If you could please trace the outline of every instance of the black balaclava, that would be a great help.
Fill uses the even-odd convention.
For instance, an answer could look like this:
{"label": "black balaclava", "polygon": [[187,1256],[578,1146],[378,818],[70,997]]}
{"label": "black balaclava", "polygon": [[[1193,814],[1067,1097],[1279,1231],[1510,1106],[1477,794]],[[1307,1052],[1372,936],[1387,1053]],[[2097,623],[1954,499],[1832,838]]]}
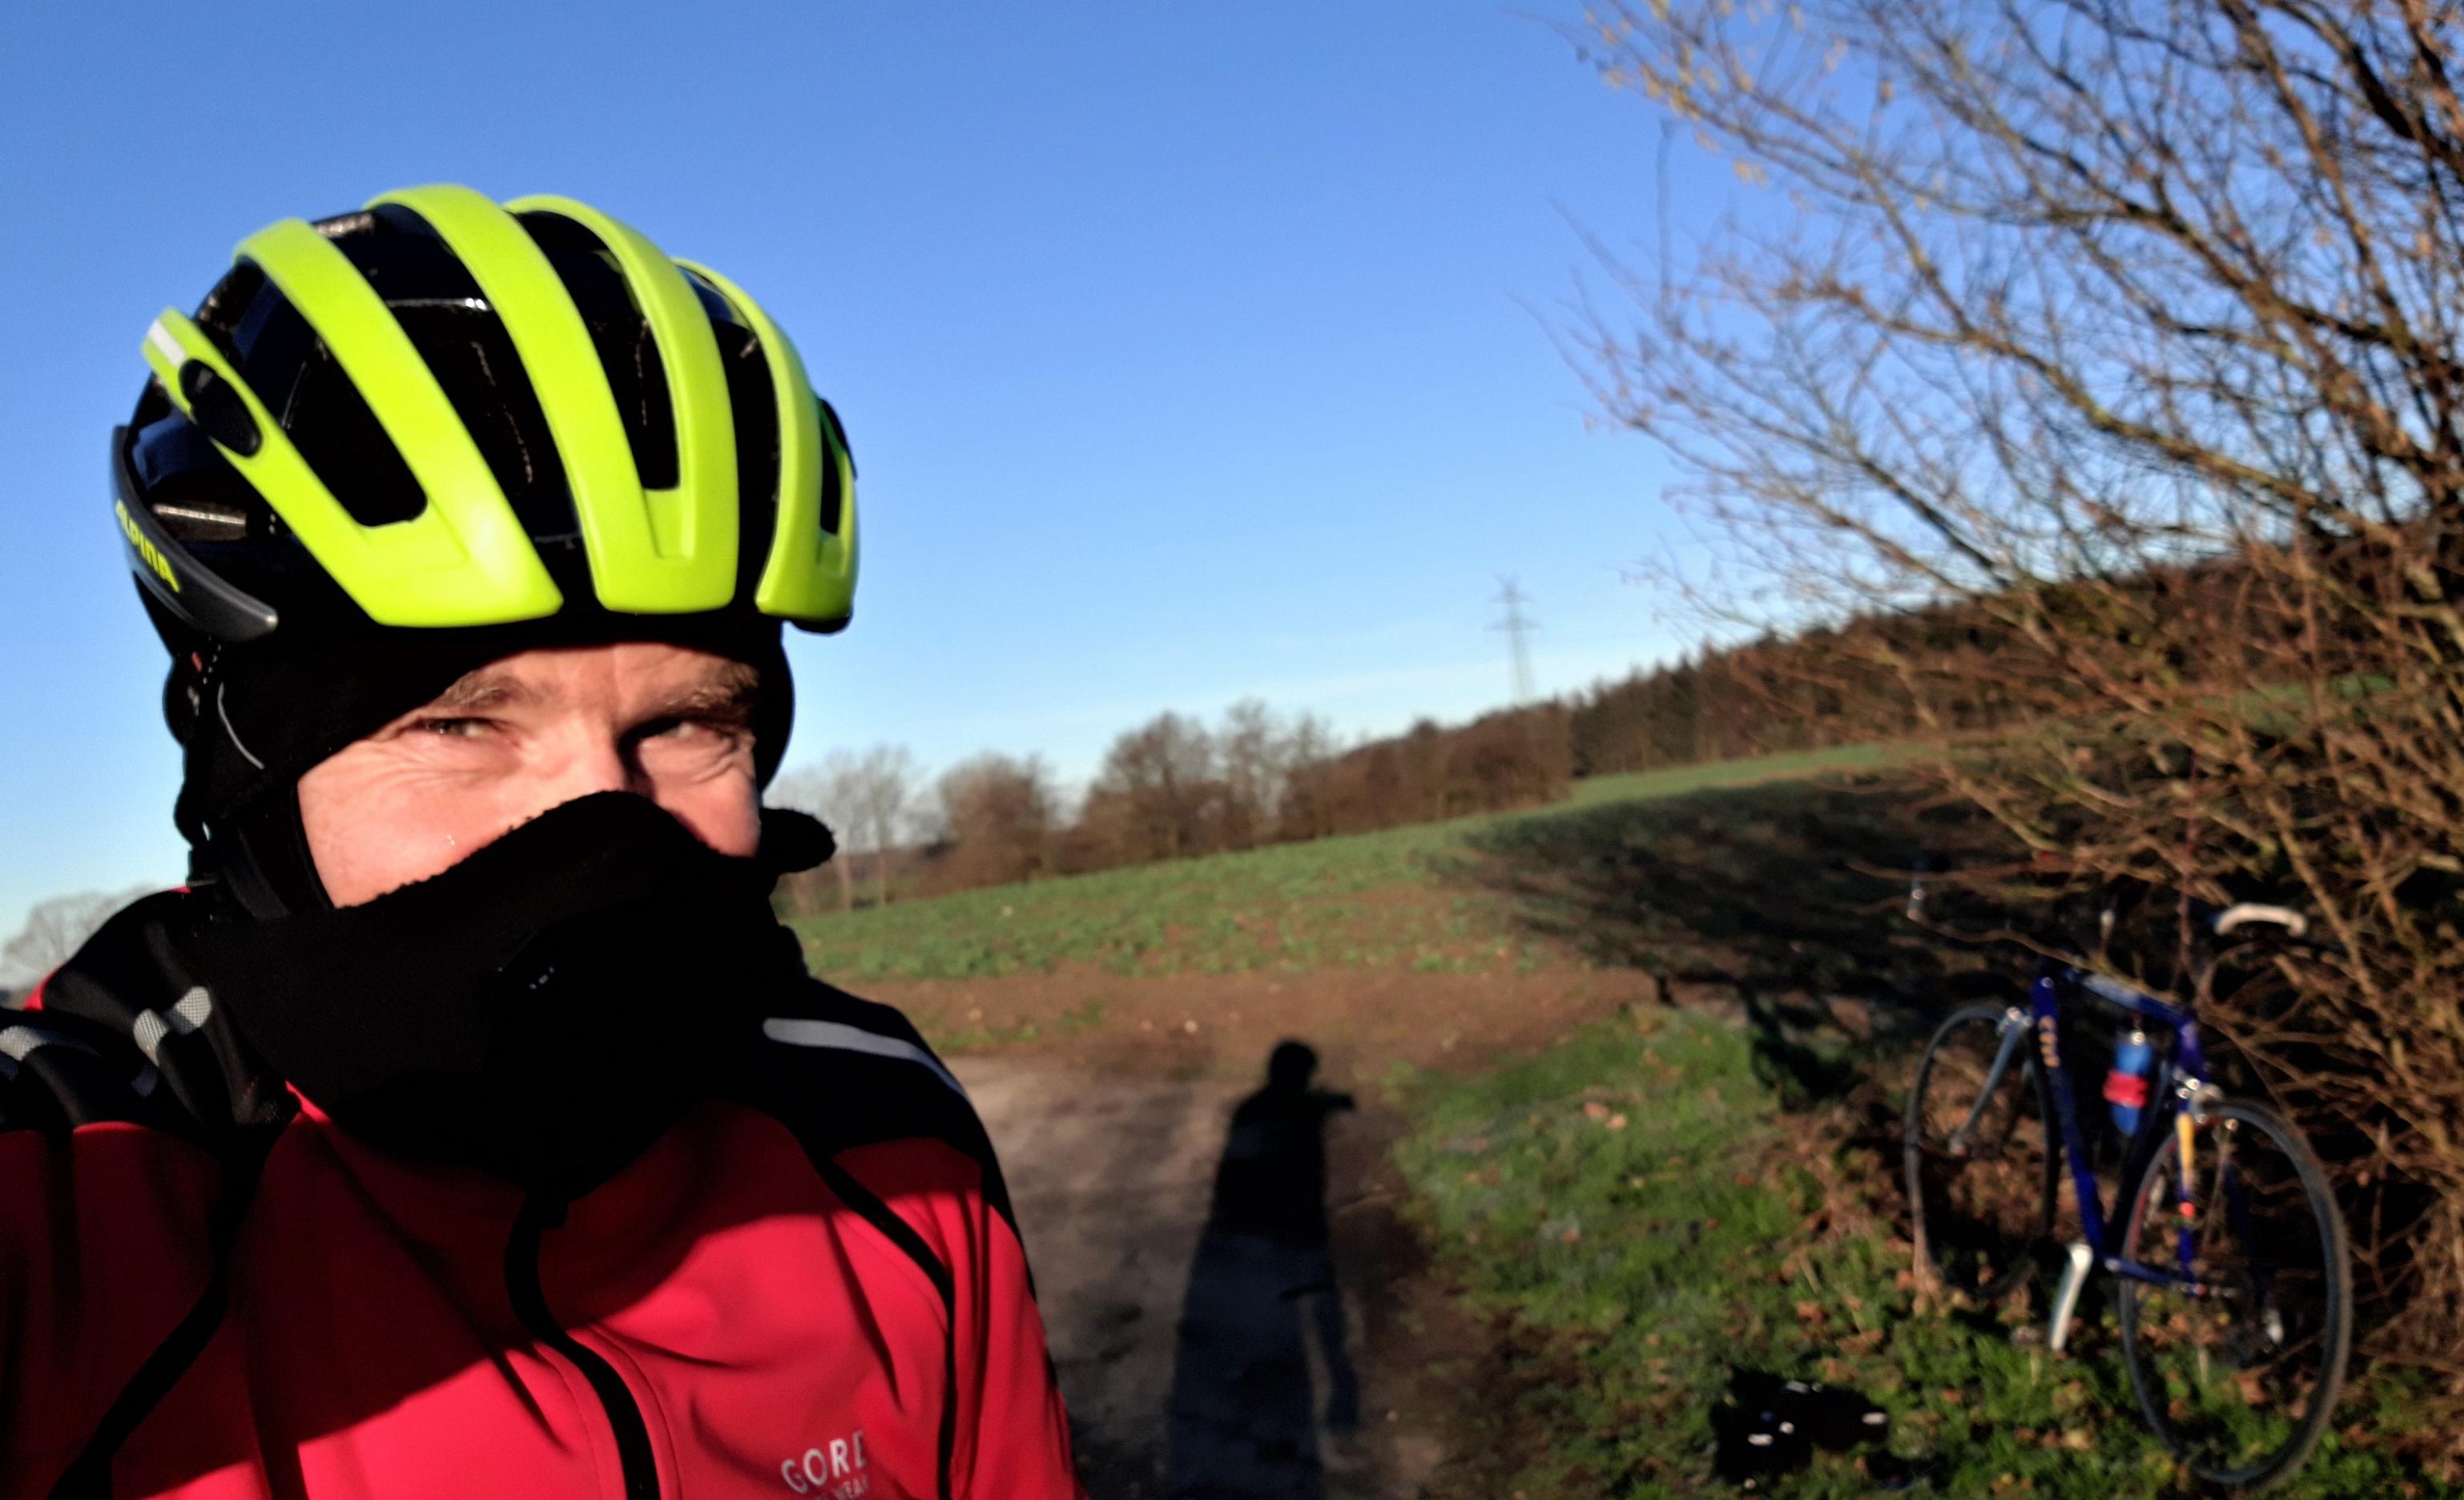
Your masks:
{"label": "black balaclava", "polygon": [[745,662],[759,673],[755,724],[758,781],[765,786],[783,754],[793,715],[793,689],[777,622],[681,617],[672,620],[598,615],[500,627],[426,631],[343,632],[297,644],[238,648],[203,646],[175,660],[165,690],[165,715],[185,748],[185,772],[175,818],[191,845],[191,880],[260,918],[328,908],[330,903],[309,855],[297,804],[297,783],[308,770],[354,741],[429,701],[466,673],[522,650],[647,639],[694,647]]}
{"label": "black balaclava", "polygon": [[635,1157],[754,1040],[766,1004],[803,975],[798,940],[773,919],[768,900],[776,861],[718,855],[647,798],[608,791],[564,803],[480,849],[440,874],[348,908],[198,924],[184,944],[191,966],[254,1052],[341,1128],[401,1157],[474,1166],[536,1191],[578,1195]]}
{"label": "black balaclava", "polygon": [[[818,864],[831,852],[827,830],[799,815],[764,812],[760,852],[749,859],[718,855],[649,800],[628,793],[597,793],[545,811],[432,877],[347,909],[332,907],[307,851],[296,797],[298,777],[337,750],[432,698],[467,672],[522,649],[645,637],[532,627],[363,637],[344,645],[193,659],[174,671],[171,710],[191,710],[181,813],[203,875],[181,943],[194,971],[261,1059],[344,1129],[398,1155],[474,1166],[538,1190],[576,1194],[621,1167],[708,1086],[780,989],[803,979],[799,944],[777,924],[767,897],[779,873]],[[775,770],[792,706],[776,627],[679,623],[649,637],[723,651],[761,673],[755,726],[759,778]]]}

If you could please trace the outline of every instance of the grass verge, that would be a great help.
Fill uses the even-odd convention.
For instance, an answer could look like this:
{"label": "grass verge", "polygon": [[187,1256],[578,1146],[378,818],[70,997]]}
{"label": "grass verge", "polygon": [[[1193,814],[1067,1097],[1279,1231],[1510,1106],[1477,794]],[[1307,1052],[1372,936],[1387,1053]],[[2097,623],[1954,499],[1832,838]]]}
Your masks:
{"label": "grass verge", "polygon": [[[1713,1015],[1654,1010],[1633,1025],[1596,1026],[1539,1055],[1469,1077],[1401,1075],[1396,1090],[1414,1125],[1396,1152],[1415,1195],[1411,1212],[1460,1296],[1493,1324],[1507,1399],[1466,1398],[1493,1462],[1463,1492],[1675,1498],[1740,1492],[1713,1473],[1714,1417],[1740,1373],[1760,1372],[1854,1388],[1890,1413],[1890,1451],[1914,1465],[1920,1494],[2145,1500],[2192,1492],[2139,1422],[2108,1328],[2091,1327],[2068,1358],[2043,1351],[2036,1309],[2024,1298],[1992,1311],[1920,1305],[1886,1150],[1858,1138],[1855,1105],[1790,1113],[1751,1031]],[[2307,1500],[2360,1496],[2454,1497],[2464,1490],[2429,1477],[2409,1450],[2429,1439],[2407,1382],[2383,1377],[2353,1390],[2318,1456],[2277,1494]],[[1792,1500],[1837,1500],[1877,1492],[1859,1458],[1825,1453],[1800,1472],[1763,1481],[1755,1491]],[[1869,1117],[1887,1118],[1887,1099],[1867,1099]]]}

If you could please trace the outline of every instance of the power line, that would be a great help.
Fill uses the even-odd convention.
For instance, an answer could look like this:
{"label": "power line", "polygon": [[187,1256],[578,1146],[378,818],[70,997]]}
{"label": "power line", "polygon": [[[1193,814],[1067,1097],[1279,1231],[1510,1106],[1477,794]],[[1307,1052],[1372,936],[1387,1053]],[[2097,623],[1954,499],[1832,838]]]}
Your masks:
{"label": "power line", "polygon": [[1502,576],[1497,602],[1505,611],[1504,617],[1489,628],[1507,633],[1511,654],[1515,702],[1520,705],[1529,702],[1533,695],[1532,675],[1527,636],[1529,631],[1538,629],[1538,623],[1523,613],[1526,600],[1514,576]]}

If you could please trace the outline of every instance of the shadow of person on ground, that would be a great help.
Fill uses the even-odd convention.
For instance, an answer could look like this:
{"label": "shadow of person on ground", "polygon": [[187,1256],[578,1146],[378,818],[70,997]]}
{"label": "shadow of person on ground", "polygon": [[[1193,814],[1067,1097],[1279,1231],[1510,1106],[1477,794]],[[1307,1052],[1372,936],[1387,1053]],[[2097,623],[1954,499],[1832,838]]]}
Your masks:
{"label": "shadow of person on ground", "polygon": [[1265,1085],[1237,1105],[1216,1178],[1210,1213],[1193,1260],[1178,1334],[1170,1409],[1170,1490],[1176,1500],[1314,1500],[1326,1491],[1309,1346],[1325,1371],[1324,1422],[1331,1430],[1347,1431],[1358,1424],[1358,1382],[1346,1347],[1345,1315],[1328,1242],[1326,1127],[1331,1115],[1353,1108],[1352,1096],[1313,1087],[1318,1056],[1307,1044],[1286,1040],[1270,1055]]}

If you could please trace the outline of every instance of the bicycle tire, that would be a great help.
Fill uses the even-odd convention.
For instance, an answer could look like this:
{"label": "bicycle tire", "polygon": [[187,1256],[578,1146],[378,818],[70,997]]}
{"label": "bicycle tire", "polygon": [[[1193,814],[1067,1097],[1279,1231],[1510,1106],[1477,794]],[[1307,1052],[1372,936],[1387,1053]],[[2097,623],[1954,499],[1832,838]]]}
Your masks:
{"label": "bicycle tire", "polygon": [[[2158,1290],[2126,1276],[2116,1278],[2123,1357],[2145,1420],[2162,1444],[2207,1484],[2232,1493],[2256,1493],[2287,1478],[2315,1449],[2341,1396],[2350,1356],[2353,1310],[2352,1279],[2346,1228],[2322,1166],[2301,1135],[2275,1110],[2254,1102],[2227,1099],[2207,1107],[2202,1131],[2224,1124],[2229,1135],[2246,1128],[2265,1136],[2293,1170],[2306,1213],[2319,1228],[2319,1272],[2324,1300],[2316,1322],[2321,1366],[2307,1406],[2288,1438],[2253,1462],[2229,1466],[2209,1460],[2190,1444],[2163,1372],[2154,1367],[2155,1342],[2141,1326],[2146,1302]],[[2165,1190],[2179,1155],[2168,1146],[2159,1149],[2143,1168],[2129,1202],[2129,1219],[2121,1253],[2139,1262],[2153,1198]],[[2283,1313],[2270,1306],[2259,1336],[2281,1342]],[[2233,1153],[2222,1149],[2200,1153],[2199,1161],[2230,1162]],[[2222,1226],[2227,1245],[2241,1239],[2244,1229],[2230,1223]],[[2211,1222],[2200,1243],[2211,1246],[2222,1237]]]}
{"label": "bicycle tire", "polygon": [[[2016,1092],[2009,1135],[2019,1136],[2027,1111],[2034,1111],[2037,1162],[2022,1174],[2033,1180],[2034,1211],[2019,1208],[2020,1231],[2008,1236],[1995,1258],[2008,1262],[1989,1273],[1943,1254],[1947,1247],[1983,1239],[1982,1232],[1949,1222],[1939,1161],[1962,1158],[1928,1153],[1926,1141],[1932,1091],[1948,1082],[1945,1064],[1962,1033],[1981,1026],[1997,1047],[2009,1006],[1986,1004],[1963,1008],[1945,1019],[1930,1038],[1911,1089],[1903,1128],[1903,1167],[1919,1263],[1955,1290],[1989,1302],[2009,1293],[2035,1268],[2037,1251],[2050,1235],[2058,1194],[2056,1116],[2050,1084],[2030,1042],[2025,1039],[1997,1088]],[[1963,1114],[1974,1105],[1972,1098],[1948,1100],[1949,1107]]]}

